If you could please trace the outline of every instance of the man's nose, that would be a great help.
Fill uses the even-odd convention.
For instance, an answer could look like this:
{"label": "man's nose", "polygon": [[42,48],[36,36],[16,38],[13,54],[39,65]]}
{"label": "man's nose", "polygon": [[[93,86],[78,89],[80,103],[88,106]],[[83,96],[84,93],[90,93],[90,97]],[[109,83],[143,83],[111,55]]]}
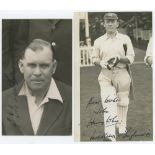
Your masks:
{"label": "man's nose", "polygon": [[110,22],[109,21],[108,25],[112,25],[114,23]]}
{"label": "man's nose", "polygon": [[37,66],[34,70],[33,74],[37,76],[40,76],[41,75],[41,71],[39,66]]}

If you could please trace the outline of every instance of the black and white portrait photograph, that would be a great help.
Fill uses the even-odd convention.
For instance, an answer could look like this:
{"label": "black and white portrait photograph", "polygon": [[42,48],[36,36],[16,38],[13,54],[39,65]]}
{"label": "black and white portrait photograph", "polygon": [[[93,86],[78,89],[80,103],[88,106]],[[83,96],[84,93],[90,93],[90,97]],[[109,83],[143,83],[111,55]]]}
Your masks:
{"label": "black and white portrait photograph", "polygon": [[60,136],[72,134],[72,19],[2,19],[2,135],[41,135],[55,135]]}
{"label": "black and white portrait photograph", "polygon": [[111,142],[122,141],[153,141],[153,99],[152,95],[153,89],[152,82],[152,66],[153,62],[152,53],[152,12],[112,12],[76,12],[75,21],[78,23],[76,37],[78,43],[78,47],[79,61],[79,80],[79,121],[77,126],[79,127],[79,141],[107,141]]}

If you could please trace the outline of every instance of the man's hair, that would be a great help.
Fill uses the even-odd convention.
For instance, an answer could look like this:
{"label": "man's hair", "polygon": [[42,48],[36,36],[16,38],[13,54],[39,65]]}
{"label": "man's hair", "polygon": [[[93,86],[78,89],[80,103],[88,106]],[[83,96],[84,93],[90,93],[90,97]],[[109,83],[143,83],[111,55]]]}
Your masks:
{"label": "man's hair", "polygon": [[49,47],[47,48],[51,49],[53,60],[55,57],[54,56],[55,50],[54,52],[54,47],[52,46],[53,45],[48,42],[44,40],[40,39],[34,39],[23,51],[21,54],[20,59],[23,59],[25,54],[25,51],[28,49],[30,49],[35,52],[36,51],[45,49],[43,48],[45,47]]}

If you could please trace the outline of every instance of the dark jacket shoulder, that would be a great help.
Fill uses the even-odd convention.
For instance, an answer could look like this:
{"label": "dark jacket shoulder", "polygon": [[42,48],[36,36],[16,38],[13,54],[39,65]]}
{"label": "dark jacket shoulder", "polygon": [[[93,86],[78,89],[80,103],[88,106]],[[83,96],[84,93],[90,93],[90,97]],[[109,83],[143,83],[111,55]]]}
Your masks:
{"label": "dark jacket shoulder", "polygon": [[[72,92],[71,86],[70,86],[63,82],[56,80],[55,81],[57,86],[59,90],[60,91],[64,91],[63,92],[71,94]],[[60,93],[61,93],[62,92],[60,92]]]}
{"label": "dark jacket shoulder", "polygon": [[71,86],[68,85],[60,81],[56,80],[55,79],[56,84],[61,95],[63,100],[66,101],[63,103],[66,103],[71,106],[72,102],[72,90]]}
{"label": "dark jacket shoulder", "polygon": [[2,94],[2,99],[6,99],[7,100],[15,98],[18,94],[20,90],[23,83],[23,82],[19,84],[14,86],[15,87],[12,87],[3,91]]}

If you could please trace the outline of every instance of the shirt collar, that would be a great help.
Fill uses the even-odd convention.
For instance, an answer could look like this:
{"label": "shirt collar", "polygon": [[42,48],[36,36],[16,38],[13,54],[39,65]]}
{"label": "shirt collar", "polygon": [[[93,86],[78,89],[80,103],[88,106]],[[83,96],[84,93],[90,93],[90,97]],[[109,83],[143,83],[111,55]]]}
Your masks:
{"label": "shirt collar", "polygon": [[[114,38],[119,38],[119,34],[118,31],[116,31],[116,36],[115,34]],[[105,37],[106,40],[110,38],[109,37],[106,32]]]}
{"label": "shirt collar", "polygon": [[63,100],[61,95],[55,82],[53,78],[52,77],[50,87],[48,91],[46,96],[51,99],[55,99],[61,101],[63,104]]}
{"label": "shirt collar", "polygon": [[[54,99],[59,100],[62,104],[63,102],[63,100],[61,95],[56,84],[55,80],[52,78],[51,81],[50,86],[46,95],[43,100],[44,101],[48,101],[48,99]],[[28,90],[27,85],[25,82],[20,90],[18,95],[21,96],[28,96],[30,94]]]}

